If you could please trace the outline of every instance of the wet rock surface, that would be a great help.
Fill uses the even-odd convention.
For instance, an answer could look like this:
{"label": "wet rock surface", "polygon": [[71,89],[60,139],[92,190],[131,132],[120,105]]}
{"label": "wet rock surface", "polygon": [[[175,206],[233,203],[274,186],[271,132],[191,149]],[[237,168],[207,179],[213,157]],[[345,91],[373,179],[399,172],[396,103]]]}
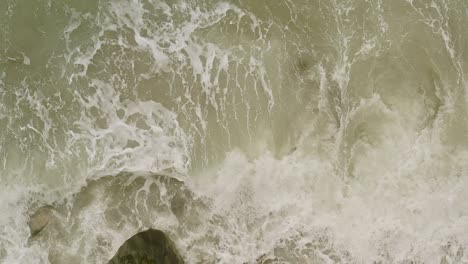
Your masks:
{"label": "wet rock surface", "polygon": [[107,264],[141,264],[145,263],[158,264],[175,264],[184,263],[177,250],[173,242],[168,238],[166,234],[159,230],[154,229],[150,229],[139,233],[130,238],[120,247],[116,254]]}
{"label": "wet rock surface", "polygon": [[41,207],[33,213],[30,217],[28,224],[30,231],[32,237],[33,237],[40,233],[49,223],[52,212],[53,207],[49,205],[47,205]]}

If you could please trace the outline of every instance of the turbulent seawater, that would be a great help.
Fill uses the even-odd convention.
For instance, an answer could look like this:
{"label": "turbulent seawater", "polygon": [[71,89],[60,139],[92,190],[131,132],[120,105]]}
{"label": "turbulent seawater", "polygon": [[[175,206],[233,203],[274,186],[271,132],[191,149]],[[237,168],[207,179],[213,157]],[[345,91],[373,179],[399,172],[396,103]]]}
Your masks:
{"label": "turbulent seawater", "polygon": [[[200,0],[1,0],[0,9],[0,263],[106,263],[125,240],[137,232],[151,227],[165,231],[174,241],[186,263],[468,263],[468,1],[464,0]],[[36,238],[29,238],[28,219],[33,211],[46,203],[55,206],[51,222]]]}

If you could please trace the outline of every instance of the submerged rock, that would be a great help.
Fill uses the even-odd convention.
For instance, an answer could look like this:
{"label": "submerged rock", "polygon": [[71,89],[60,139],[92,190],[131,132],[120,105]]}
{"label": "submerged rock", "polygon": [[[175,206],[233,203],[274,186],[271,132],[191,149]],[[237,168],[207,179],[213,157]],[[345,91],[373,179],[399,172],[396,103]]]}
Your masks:
{"label": "submerged rock", "polygon": [[48,205],[41,207],[33,214],[30,217],[28,224],[30,230],[31,236],[35,236],[36,235],[41,231],[42,231],[45,226],[49,223],[52,211],[52,206]]}
{"label": "submerged rock", "polygon": [[135,235],[126,241],[119,249],[116,254],[107,264],[141,264],[145,263],[152,264],[177,264],[184,263],[177,251],[172,241],[161,231],[153,229],[149,229]]}

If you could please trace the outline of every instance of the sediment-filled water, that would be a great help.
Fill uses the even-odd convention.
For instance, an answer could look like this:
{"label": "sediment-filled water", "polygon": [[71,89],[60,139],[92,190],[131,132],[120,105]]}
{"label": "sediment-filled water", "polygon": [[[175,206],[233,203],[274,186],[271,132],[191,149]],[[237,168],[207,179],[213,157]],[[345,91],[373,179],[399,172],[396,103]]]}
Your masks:
{"label": "sediment-filled water", "polygon": [[[164,230],[174,242],[187,263],[468,263],[468,2],[464,0],[278,0],[187,1],[165,0],[2,0],[0,6],[0,263],[106,263],[128,237],[149,228]],[[31,239],[27,223],[31,212],[43,205],[54,205],[53,219],[40,234]]]}

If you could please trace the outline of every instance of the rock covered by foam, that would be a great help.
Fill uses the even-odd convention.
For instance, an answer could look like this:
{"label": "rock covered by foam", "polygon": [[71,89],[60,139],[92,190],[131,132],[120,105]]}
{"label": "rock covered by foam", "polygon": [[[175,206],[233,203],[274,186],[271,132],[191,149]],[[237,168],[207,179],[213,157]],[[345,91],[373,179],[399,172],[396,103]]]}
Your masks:
{"label": "rock covered by foam", "polygon": [[173,243],[163,231],[153,229],[149,229],[133,236],[126,241],[119,249],[113,258],[107,264],[131,264],[144,263],[167,264],[179,264],[184,263]]}

